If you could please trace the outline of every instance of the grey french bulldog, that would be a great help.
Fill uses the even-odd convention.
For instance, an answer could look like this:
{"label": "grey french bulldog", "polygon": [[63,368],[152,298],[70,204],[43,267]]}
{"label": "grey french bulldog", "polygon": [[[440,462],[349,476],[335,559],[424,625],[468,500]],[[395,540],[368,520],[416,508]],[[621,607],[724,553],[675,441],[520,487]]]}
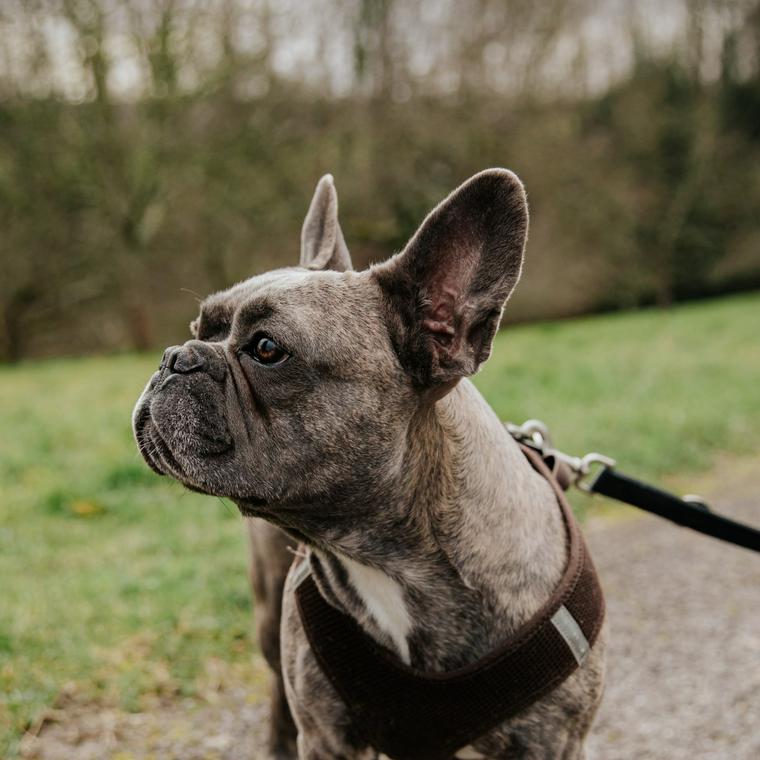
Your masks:
{"label": "grey french bulldog", "polygon": [[[192,327],[193,339],[169,349],[134,409],[134,433],[143,456],[157,472],[176,478],[191,489],[232,499],[251,521],[252,575],[264,651],[275,672],[272,754],[281,758],[295,756],[288,704],[297,728],[297,758],[308,760],[376,758],[379,754],[356,733],[343,703],[315,660],[296,609],[289,543],[308,547],[312,574],[326,600],[355,619],[364,631],[399,659],[423,672],[444,672],[464,666],[493,651],[550,598],[567,560],[565,529],[552,487],[533,468],[469,379],[488,357],[505,303],[520,277],[529,218],[522,182],[506,169],[489,169],[466,181],[430,213],[403,251],[365,271],[355,272],[338,221],[337,197],[331,175],[320,179],[303,227],[300,265],[259,275],[206,298]],[[600,635],[584,665],[543,699],[456,752],[456,758],[582,758],[584,741],[602,695],[605,635]]]}

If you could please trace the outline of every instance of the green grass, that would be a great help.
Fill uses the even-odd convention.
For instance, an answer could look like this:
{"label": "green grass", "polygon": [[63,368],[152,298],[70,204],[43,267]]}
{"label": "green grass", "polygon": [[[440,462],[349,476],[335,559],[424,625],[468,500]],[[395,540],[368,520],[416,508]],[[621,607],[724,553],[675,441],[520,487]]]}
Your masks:
{"label": "green grass", "polygon": [[[129,426],[131,407],[159,357],[120,357],[40,362],[0,370],[0,757],[11,756],[20,733],[63,692],[138,710],[157,698],[196,693],[219,667],[232,667],[254,684],[257,677],[249,664],[252,647],[243,529],[236,511],[218,500],[191,494],[146,469],[135,450]],[[492,359],[476,381],[502,418],[518,421],[537,416],[550,424],[558,445],[575,454],[595,449],[612,454],[629,473],[655,478],[707,468],[720,452],[740,454],[756,451],[760,444],[760,293],[677,308],[513,328],[499,334]]]}
{"label": "green grass", "polygon": [[102,700],[132,708],[144,707],[152,698],[193,693],[203,681],[206,665],[215,658],[241,663],[251,661],[250,616],[243,523],[235,508],[214,499],[192,494],[147,469],[134,449],[129,422],[131,408],[158,358],[124,357],[34,363],[0,371],[0,721],[0,758],[12,753],[13,738],[46,706],[51,705],[64,685],[80,698]]}
{"label": "green grass", "polygon": [[508,329],[500,333],[492,358],[475,380],[502,419],[520,422],[536,416],[550,426],[558,447],[575,455],[593,450],[611,454],[630,473],[650,478],[708,468],[718,453],[747,454],[760,448],[760,294],[753,294],[679,306],[668,311],[651,310]]}

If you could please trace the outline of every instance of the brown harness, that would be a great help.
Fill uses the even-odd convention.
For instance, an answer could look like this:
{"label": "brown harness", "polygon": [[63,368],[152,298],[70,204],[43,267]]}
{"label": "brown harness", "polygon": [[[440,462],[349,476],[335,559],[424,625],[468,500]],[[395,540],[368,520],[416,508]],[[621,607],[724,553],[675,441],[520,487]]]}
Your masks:
{"label": "brown harness", "polygon": [[397,760],[447,760],[458,750],[547,695],[583,664],[603,623],[605,604],[597,574],[576,522],[559,485],[538,454],[526,446],[520,446],[533,467],[551,483],[561,508],[568,538],[568,563],[553,596],[497,650],[462,668],[444,673],[424,673],[408,666],[366,634],[353,619],[325,602],[308,570],[309,562],[302,562],[296,592],[299,613],[311,647],[321,667],[345,703],[359,735],[374,748]]}

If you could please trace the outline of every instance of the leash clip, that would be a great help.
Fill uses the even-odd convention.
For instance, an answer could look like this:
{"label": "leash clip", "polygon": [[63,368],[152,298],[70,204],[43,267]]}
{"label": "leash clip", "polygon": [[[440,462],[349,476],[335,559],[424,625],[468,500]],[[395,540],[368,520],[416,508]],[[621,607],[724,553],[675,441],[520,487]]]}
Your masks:
{"label": "leash clip", "polygon": [[591,477],[598,465],[603,468],[611,468],[616,466],[616,460],[597,452],[591,452],[582,457],[571,456],[555,448],[549,448],[542,451],[542,456],[547,460],[553,459],[562,463],[570,470],[571,475],[570,484],[587,493],[591,493],[591,486],[595,477]]}
{"label": "leash clip", "polygon": [[616,460],[597,452],[591,452],[582,457],[573,456],[554,448],[552,439],[548,426],[540,420],[534,419],[529,419],[521,425],[506,423],[507,431],[519,441],[535,448],[540,454],[544,460],[552,459],[565,465],[572,473],[571,484],[588,493],[592,491],[592,485],[594,478],[589,478],[598,466],[605,468],[612,468],[616,466]]}
{"label": "leash clip", "polygon": [[521,425],[517,425],[507,422],[506,425],[507,431],[514,437],[521,442],[532,446],[542,453],[548,448],[552,446],[552,440],[550,432],[547,425],[541,421],[536,419],[529,419]]}
{"label": "leash clip", "polygon": [[596,452],[589,453],[582,457],[574,457],[554,448],[548,427],[541,420],[531,419],[521,425],[505,423],[507,432],[518,442],[538,454],[551,472],[558,486],[566,491],[571,484],[588,493],[596,493],[639,508],[704,534],[756,552],[760,552],[760,529],[736,521],[712,511],[703,498],[692,493],[680,497],[636,480],[616,470],[616,460]]}
{"label": "leash clip", "polygon": [[605,455],[596,452],[592,452],[585,455],[581,460],[581,465],[578,471],[574,485],[581,490],[588,493],[592,493],[592,486],[596,476],[592,479],[588,478],[597,464],[604,468],[614,468],[617,463],[614,459]]}

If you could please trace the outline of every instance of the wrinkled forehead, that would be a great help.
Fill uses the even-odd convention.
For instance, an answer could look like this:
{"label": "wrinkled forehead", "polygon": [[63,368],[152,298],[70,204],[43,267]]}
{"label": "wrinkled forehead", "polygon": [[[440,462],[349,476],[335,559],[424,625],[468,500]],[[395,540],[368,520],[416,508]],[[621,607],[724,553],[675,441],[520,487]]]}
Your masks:
{"label": "wrinkled forehead", "polygon": [[310,271],[299,268],[286,268],[276,270],[244,280],[225,290],[210,295],[201,303],[201,316],[208,318],[225,318],[231,321],[235,313],[252,302],[266,303],[267,299],[274,300],[290,289],[302,289],[309,282]]}
{"label": "wrinkled forehead", "polygon": [[310,353],[315,350],[343,354],[350,345],[352,350],[371,349],[386,333],[382,326],[380,293],[365,273],[322,271],[315,272],[299,268],[277,270],[251,278],[226,290],[208,297],[201,306],[201,319],[225,322],[231,329],[229,338],[232,343],[244,343],[257,329],[271,330],[275,337],[287,342],[290,347]]}

